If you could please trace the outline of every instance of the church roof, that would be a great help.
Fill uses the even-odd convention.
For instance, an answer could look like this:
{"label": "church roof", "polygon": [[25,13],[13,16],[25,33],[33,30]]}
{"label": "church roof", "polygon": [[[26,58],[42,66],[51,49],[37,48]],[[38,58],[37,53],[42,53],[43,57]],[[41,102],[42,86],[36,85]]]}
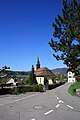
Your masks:
{"label": "church roof", "polygon": [[52,76],[54,74],[50,71],[52,70],[50,70],[46,67],[42,67],[44,68],[39,68],[39,69],[35,71],[35,75],[38,76],[44,76],[49,77],[47,76]]}

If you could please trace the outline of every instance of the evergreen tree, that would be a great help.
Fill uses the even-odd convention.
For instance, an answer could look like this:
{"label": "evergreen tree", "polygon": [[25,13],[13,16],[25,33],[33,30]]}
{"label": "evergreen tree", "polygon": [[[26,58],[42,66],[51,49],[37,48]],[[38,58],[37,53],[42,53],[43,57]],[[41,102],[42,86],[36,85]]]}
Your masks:
{"label": "evergreen tree", "polygon": [[58,39],[55,40],[51,39],[51,41],[49,43],[50,47],[54,50],[54,52],[53,56],[58,60],[63,60],[65,65],[66,64],[69,68],[70,66],[76,73],[76,71],[79,72],[77,68],[80,64],[80,2],[79,2],[76,0],[70,0],[72,1],[67,0],[63,0],[63,3],[62,16],[58,15],[56,19],[55,17],[55,23],[54,21],[52,25],[54,29],[53,36]]}
{"label": "evergreen tree", "polygon": [[30,76],[30,83],[31,85],[36,84],[37,84],[36,77],[34,73],[34,66],[32,64],[32,68]]}

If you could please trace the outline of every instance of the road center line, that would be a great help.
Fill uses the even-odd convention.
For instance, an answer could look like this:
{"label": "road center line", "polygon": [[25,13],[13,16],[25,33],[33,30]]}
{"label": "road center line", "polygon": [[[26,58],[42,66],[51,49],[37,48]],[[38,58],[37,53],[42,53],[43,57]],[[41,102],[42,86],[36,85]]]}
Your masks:
{"label": "road center line", "polygon": [[43,114],[47,115],[54,111],[55,110],[51,110],[45,113]]}
{"label": "road center line", "polygon": [[57,95],[54,96],[57,97]]}
{"label": "road center line", "polygon": [[65,103],[61,100],[59,100],[59,103]]}
{"label": "road center line", "polygon": [[3,106],[5,104],[0,104],[0,106]]}
{"label": "road center line", "polygon": [[59,100],[58,96],[57,99],[58,100]]}
{"label": "road center line", "polygon": [[61,105],[59,104],[57,104],[56,107],[57,108]]}
{"label": "road center line", "polygon": [[16,102],[22,100],[20,99],[15,99],[17,100],[13,100]]}
{"label": "road center line", "polygon": [[72,106],[68,105],[67,105],[69,108],[74,109]]}
{"label": "road center line", "polygon": [[30,120],[37,120],[33,118],[33,119]]}

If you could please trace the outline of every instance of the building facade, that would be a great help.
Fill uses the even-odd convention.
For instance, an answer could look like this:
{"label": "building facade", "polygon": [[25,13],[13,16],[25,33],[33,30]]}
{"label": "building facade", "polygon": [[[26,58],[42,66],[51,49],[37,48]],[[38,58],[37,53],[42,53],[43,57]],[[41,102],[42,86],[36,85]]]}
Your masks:
{"label": "building facade", "polygon": [[68,83],[72,83],[76,82],[76,80],[74,76],[75,75],[74,72],[70,71],[68,71]]}
{"label": "building facade", "polygon": [[35,74],[36,76],[37,83],[40,84],[44,85],[49,84],[53,84],[53,73],[50,71],[52,70],[50,70],[46,67],[44,67],[40,68],[40,62],[38,57],[37,61]]}

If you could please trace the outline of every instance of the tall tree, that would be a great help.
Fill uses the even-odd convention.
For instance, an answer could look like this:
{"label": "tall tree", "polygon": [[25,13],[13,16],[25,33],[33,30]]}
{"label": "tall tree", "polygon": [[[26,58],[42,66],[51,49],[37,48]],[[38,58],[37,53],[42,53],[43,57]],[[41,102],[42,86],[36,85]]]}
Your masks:
{"label": "tall tree", "polygon": [[1,68],[0,71],[0,78],[3,78],[7,76],[6,71],[7,73],[6,69],[10,69],[10,67],[5,66]]}
{"label": "tall tree", "polygon": [[34,66],[32,64],[32,68],[30,76],[30,83],[31,85],[36,84],[37,84],[36,77],[34,73]]}
{"label": "tall tree", "polygon": [[69,67],[73,68],[73,69],[76,73],[76,71],[80,72],[76,69],[80,64],[80,2],[79,2],[76,0],[63,0],[63,3],[62,16],[58,15],[56,19],[55,17],[55,23],[54,21],[52,25],[54,29],[53,36],[58,39],[54,40],[52,38],[50,42],[49,43],[49,44],[54,51],[54,52],[53,56],[58,60],[63,60],[65,65],[66,64]]}

